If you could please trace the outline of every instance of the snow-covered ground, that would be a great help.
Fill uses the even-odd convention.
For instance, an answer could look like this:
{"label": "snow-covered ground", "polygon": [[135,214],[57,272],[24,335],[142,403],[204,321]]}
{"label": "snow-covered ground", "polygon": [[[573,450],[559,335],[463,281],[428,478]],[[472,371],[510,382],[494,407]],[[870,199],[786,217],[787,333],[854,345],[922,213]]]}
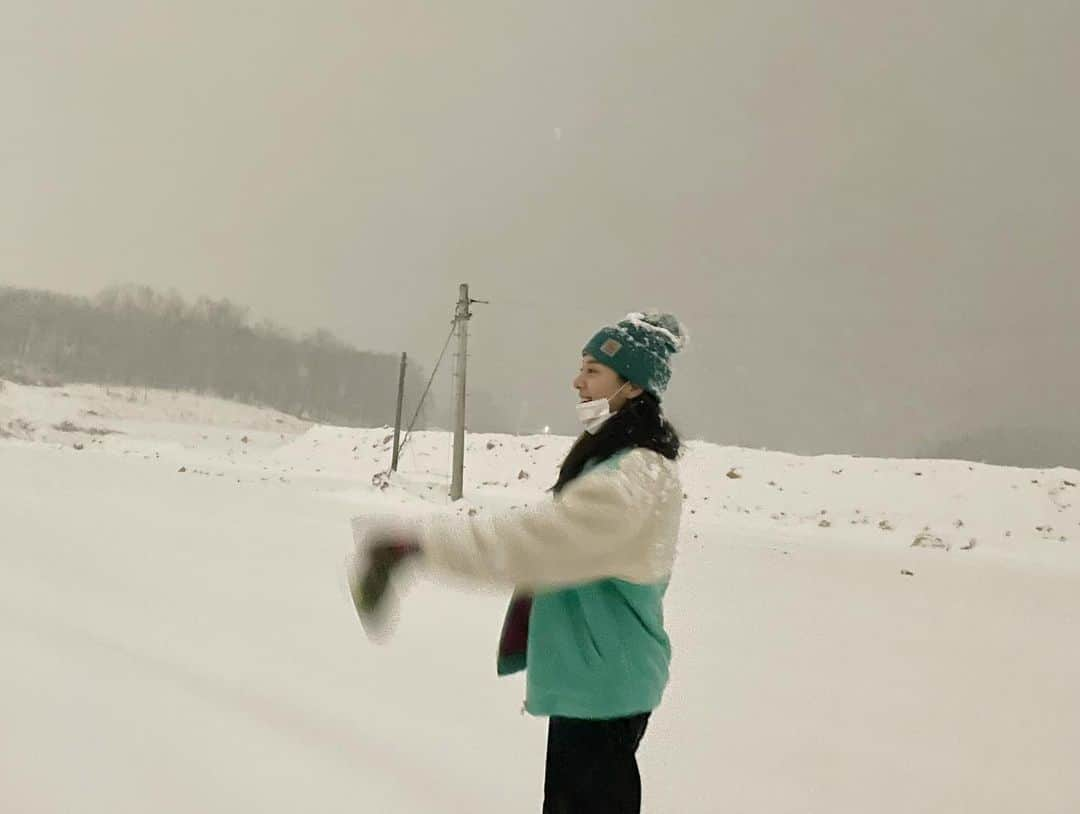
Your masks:
{"label": "snow-covered ground", "polygon": [[[467,452],[467,501],[448,504],[449,438],[440,432],[415,434],[402,456],[402,471],[382,490],[372,480],[389,462],[390,430],[314,426],[282,414],[193,395],[97,387],[31,388],[3,383],[0,400],[0,812],[277,812],[341,810],[380,812],[535,812],[541,797],[545,724],[520,715],[522,679],[494,676],[494,651],[506,596],[418,580],[407,592],[397,632],[386,645],[372,645],[356,621],[343,583],[353,513],[495,510],[542,499],[570,438],[472,435]],[[681,551],[666,610],[675,650],[672,684],[641,748],[646,812],[905,812],[1080,812],[1080,654],[1080,472],[1065,469],[1027,470],[958,462],[798,456],[694,442],[682,465],[687,500]]]}

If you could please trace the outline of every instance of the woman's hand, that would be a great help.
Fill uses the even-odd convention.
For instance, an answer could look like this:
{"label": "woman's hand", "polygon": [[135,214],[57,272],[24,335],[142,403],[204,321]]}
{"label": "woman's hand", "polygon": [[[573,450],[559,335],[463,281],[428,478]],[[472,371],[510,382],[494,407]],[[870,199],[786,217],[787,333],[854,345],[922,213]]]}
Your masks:
{"label": "woman's hand", "polygon": [[376,535],[365,540],[356,563],[350,573],[349,580],[352,601],[362,624],[370,635],[381,633],[392,610],[393,595],[392,590],[394,575],[403,563],[420,552],[420,546],[415,540],[396,535]]}

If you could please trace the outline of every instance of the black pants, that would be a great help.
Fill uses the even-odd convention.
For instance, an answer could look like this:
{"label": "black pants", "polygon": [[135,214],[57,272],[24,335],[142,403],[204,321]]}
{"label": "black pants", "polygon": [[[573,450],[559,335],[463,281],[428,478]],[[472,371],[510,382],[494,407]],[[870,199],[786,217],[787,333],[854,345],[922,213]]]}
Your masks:
{"label": "black pants", "polygon": [[628,717],[604,720],[590,720],[554,717],[549,719],[543,814],[639,814],[641,802],[641,782],[635,755],[648,723],[649,713]]}

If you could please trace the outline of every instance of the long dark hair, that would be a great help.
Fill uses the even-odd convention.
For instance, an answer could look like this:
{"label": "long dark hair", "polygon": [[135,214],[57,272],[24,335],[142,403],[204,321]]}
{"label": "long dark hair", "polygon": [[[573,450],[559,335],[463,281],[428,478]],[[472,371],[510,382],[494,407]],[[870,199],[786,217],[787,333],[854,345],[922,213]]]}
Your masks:
{"label": "long dark hair", "polygon": [[618,412],[611,416],[595,435],[587,432],[578,438],[561,465],[559,476],[551,491],[557,494],[571,481],[580,475],[590,461],[603,462],[624,449],[640,447],[652,450],[674,461],[680,453],[681,441],[675,429],[664,415],[659,400],[649,392],[644,393],[628,401]]}

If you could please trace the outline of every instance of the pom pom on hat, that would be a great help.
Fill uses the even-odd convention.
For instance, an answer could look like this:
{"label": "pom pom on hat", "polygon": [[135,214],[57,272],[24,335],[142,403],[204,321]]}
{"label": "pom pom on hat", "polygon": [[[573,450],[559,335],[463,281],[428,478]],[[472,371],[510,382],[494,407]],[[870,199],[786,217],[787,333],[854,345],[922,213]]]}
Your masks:
{"label": "pom pom on hat", "polygon": [[662,312],[656,309],[651,309],[643,312],[632,312],[625,317],[623,322],[635,324],[647,330],[652,330],[659,334],[672,345],[673,352],[683,351],[689,344],[689,335],[684,326],[678,318],[671,314]]}

